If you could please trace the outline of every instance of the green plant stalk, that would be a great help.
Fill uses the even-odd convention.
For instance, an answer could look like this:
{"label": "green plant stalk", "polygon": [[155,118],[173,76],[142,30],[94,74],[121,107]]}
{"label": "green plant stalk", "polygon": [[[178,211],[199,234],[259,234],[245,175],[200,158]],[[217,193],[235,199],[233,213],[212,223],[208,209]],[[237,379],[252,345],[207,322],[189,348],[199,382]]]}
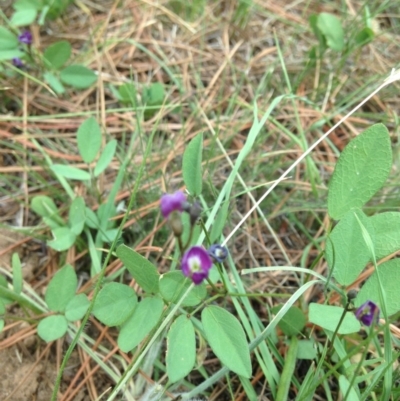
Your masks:
{"label": "green plant stalk", "polygon": [[5,287],[1,286],[0,287],[0,297],[3,298],[10,299],[25,307],[29,309],[36,314],[42,314],[44,311],[38,307],[28,299],[21,295],[16,293],[13,291]]}
{"label": "green plant stalk", "polygon": [[347,400],[348,395],[349,396],[350,392],[353,387],[359,372],[361,370],[363,363],[366,359],[367,354],[369,350],[368,346],[372,339],[374,335],[374,331],[373,330],[374,326],[372,325],[369,332],[368,336],[366,340],[367,340],[366,346],[365,346],[361,357],[358,363],[356,368],[353,373],[351,380],[349,383],[349,386],[344,396],[344,400]]}
{"label": "green plant stalk", "polygon": [[333,349],[334,341],[338,333],[338,331],[345,317],[347,312],[348,312],[348,308],[350,304],[350,301],[348,300],[346,305],[341,316],[337,326],[334,332],[330,341],[330,345],[327,351],[326,355],[329,357]]}
{"label": "green plant stalk", "polygon": [[[127,210],[120,224],[116,238],[113,242],[109,251],[105,258],[101,272],[99,273],[92,300],[88,309],[81,323],[80,327],[72,341],[64,357],[57,376],[52,395],[51,401],[57,401],[57,395],[61,380],[62,375],[68,361],[78,341],[80,336],[83,331],[93,309],[95,301],[100,290],[107,266],[112,255],[117,245],[117,241],[128,218],[129,212],[133,207],[141,179],[143,175],[146,162],[150,152],[151,146],[155,131],[153,131],[149,139],[144,156],[138,171],[138,175],[130,199]],[[119,174],[123,175],[127,166],[131,159],[127,157],[120,170]],[[131,141],[130,147],[132,150],[133,144]]]}
{"label": "green plant stalk", "polygon": [[379,299],[383,315],[385,320],[384,329],[384,355],[386,363],[389,368],[385,372],[383,389],[381,401],[388,401],[391,396],[392,392],[392,386],[393,372],[391,368],[392,354],[392,349],[391,342],[392,344],[388,315],[386,307],[386,296],[380,276],[378,267],[376,262],[376,258],[374,246],[371,238],[369,233],[360,220],[356,214],[354,214],[361,228],[363,237],[366,243],[370,250],[375,270],[377,275],[379,294]]}
{"label": "green plant stalk", "polygon": [[295,336],[293,336],[286,356],[284,365],[280,379],[279,383],[276,397],[276,401],[286,401],[288,398],[288,396],[290,385],[295,368],[297,354],[298,348],[298,338]]}

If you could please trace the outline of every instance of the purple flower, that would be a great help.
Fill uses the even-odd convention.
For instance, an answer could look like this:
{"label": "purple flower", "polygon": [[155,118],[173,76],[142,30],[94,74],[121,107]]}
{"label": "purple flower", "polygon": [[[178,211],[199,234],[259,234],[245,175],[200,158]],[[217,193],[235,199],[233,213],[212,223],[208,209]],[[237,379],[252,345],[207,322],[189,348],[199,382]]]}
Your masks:
{"label": "purple flower", "polygon": [[185,194],[181,191],[177,191],[173,194],[166,194],[162,195],[160,202],[161,213],[163,214],[164,218],[168,218],[168,217],[172,212],[177,211],[182,212],[185,204],[186,202],[186,198]]}
{"label": "purple flower", "polygon": [[18,38],[19,42],[27,45],[31,45],[32,43],[32,35],[30,31],[25,31],[19,35]]}
{"label": "purple flower", "polygon": [[379,308],[374,302],[370,301],[367,301],[363,304],[356,310],[355,315],[357,319],[361,321],[364,325],[369,326],[371,326],[374,321],[378,323],[379,317]]}
{"label": "purple flower", "polygon": [[214,261],[214,262],[221,263],[225,260],[228,255],[228,251],[227,248],[218,244],[214,244],[209,247],[208,251],[207,251],[209,255]]}
{"label": "purple flower", "polygon": [[24,67],[24,63],[23,62],[20,58],[16,57],[12,59],[12,63],[15,67],[19,68],[23,68]]}
{"label": "purple flower", "polygon": [[209,255],[205,249],[199,246],[193,246],[183,255],[181,263],[182,271],[185,276],[191,278],[194,284],[199,285],[205,279],[208,277],[209,271],[212,266],[212,262]]}

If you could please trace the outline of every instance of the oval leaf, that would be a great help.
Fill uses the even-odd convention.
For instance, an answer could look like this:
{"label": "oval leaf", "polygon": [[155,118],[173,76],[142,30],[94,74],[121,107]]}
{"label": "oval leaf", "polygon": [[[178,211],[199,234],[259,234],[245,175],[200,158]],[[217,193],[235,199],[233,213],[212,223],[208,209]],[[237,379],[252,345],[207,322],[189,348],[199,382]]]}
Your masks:
{"label": "oval leaf", "polygon": [[96,177],[102,173],[108,166],[111,162],[114,156],[116,149],[117,145],[117,141],[115,140],[111,140],[111,141],[107,143],[107,144],[103,150],[95,167],[94,172],[94,176],[97,176]]}
{"label": "oval leaf", "polygon": [[125,245],[122,245],[118,247],[116,252],[118,257],[123,263],[133,277],[142,289],[147,292],[154,293],[158,293],[159,279],[159,274],[155,266],[147,259],[130,248]]}
{"label": "oval leaf", "polygon": [[167,335],[167,342],[166,365],[167,372],[170,382],[174,383],[185,377],[193,369],[196,359],[196,350],[195,333],[193,325],[190,319],[188,319],[186,315],[181,315],[172,324]]}
{"label": "oval leaf", "polygon": [[[327,305],[323,305],[315,303],[311,303],[309,306],[309,320],[310,322],[330,331],[334,332],[336,329],[340,320],[344,310],[342,307]],[[349,334],[357,332],[361,329],[360,323],[352,312],[346,312],[345,318],[343,320],[339,328],[338,333],[341,334]]]}
{"label": "oval leaf", "polygon": [[[165,301],[175,303],[180,299],[190,286],[191,286],[192,282],[183,275],[181,271],[171,271],[161,276],[159,284],[160,293]],[[207,293],[205,285],[201,284],[194,287],[182,302],[182,306],[195,306],[201,303],[204,298],[206,297]]]}
{"label": "oval leaf", "polygon": [[93,309],[94,316],[101,322],[110,327],[120,325],[128,319],[135,309],[137,302],[137,297],[135,291],[128,286],[123,284],[113,282],[104,285],[104,286],[97,296]]}
{"label": "oval leaf", "polygon": [[[399,289],[400,275],[400,259],[393,259],[378,266],[380,279],[382,284],[382,287],[386,295],[386,309],[389,316],[394,314],[400,311],[400,293]],[[379,280],[375,271],[360,290],[356,299],[355,304],[358,307],[368,300],[372,301],[382,309],[379,293]]]}
{"label": "oval leaf", "polygon": [[76,235],[80,235],[83,230],[86,218],[86,211],[84,199],[81,197],[76,197],[72,202],[70,207],[69,214],[69,223],[71,231]]}
{"label": "oval leaf", "polygon": [[154,328],[161,317],[164,305],[163,301],[159,298],[144,298],[136,307],[132,315],[122,326],[118,338],[118,347],[124,352],[128,352],[135,348],[151,331]]}
{"label": "oval leaf", "polygon": [[43,77],[45,80],[57,94],[61,94],[65,93],[65,89],[64,87],[58,78],[53,74],[49,72],[45,72],[43,75]]}
{"label": "oval leaf", "polygon": [[[285,335],[290,336],[294,336],[300,333],[304,328],[307,321],[303,311],[298,308],[299,307],[291,306],[279,322],[278,324],[279,328],[283,331]],[[278,305],[272,308],[272,312],[275,314],[279,312],[283,305]]]}
{"label": "oval leaf", "polygon": [[380,259],[400,250],[400,212],[383,212],[375,215],[369,218],[374,229],[375,237],[374,245],[376,258]]}
{"label": "oval leaf", "polygon": [[29,9],[19,10],[15,11],[12,16],[10,22],[10,24],[17,27],[20,26],[25,26],[30,25],[35,21],[37,14],[37,10],[33,8],[27,8]]}
{"label": "oval leaf", "polygon": [[208,341],[213,351],[223,364],[227,366],[232,371],[239,375],[250,378],[252,369],[251,364],[249,350],[244,331],[238,320],[234,316],[224,309],[216,306],[208,306],[202,312],[202,323]]}
{"label": "oval leaf", "polygon": [[17,36],[4,27],[0,25],[0,50],[12,50],[18,47],[19,43]]}
{"label": "oval leaf", "polygon": [[43,217],[51,217],[56,214],[58,214],[58,210],[54,202],[50,197],[43,195],[38,195],[33,198],[31,202],[31,206],[32,210],[40,216]]}
{"label": "oval leaf", "polygon": [[360,211],[352,210],[346,214],[334,228],[326,242],[326,259],[329,267],[338,283],[342,285],[349,285],[356,280],[359,275],[366,265],[371,259],[371,253],[363,237],[361,228],[356,216],[356,213],[363,226],[366,228],[372,239],[374,238],[373,226],[365,214]]}
{"label": "oval leaf", "polygon": [[61,315],[53,315],[47,317],[40,321],[38,325],[37,330],[39,337],[43,339],[44,341],[49,342],[56,340],[64,336],[67,331],[68,327],[68,323],[65,317]]}
{"label": "oval leaf", "polygon": [[100,149],[101,145],[101,131],[100,127],[98,123],[94,117],[90,117],[82,123],[78,129],[77,133],[77,137],[78,149],[81,156],[85,163],[90,163],[94,160]]}
{"label": "oval leaf", "polygon": [[389,134],[387,128],[382,124],[375,124],[366,130],[348,144],[342,153],[337,163],[331,180],[329,185],[328,202],[328,211],[330,216],[334,219],[341,219],[345,213],[352,209],[360,208],[381,188],[388,177],[392,163],[392,153]]}
{"label": "oval leaf", "polygon": [[49,46],[44,52],[43,57],[53,68],[58,69],[62,67],[71,56],[71,45],[68,41],[64,40],[63,41],[59,41]]}
{"label": "oval leaf", "polygon": [[74,298],[77,287],[77,277],[75,271],[71,265],[66,265],[56,273],[51,280],[47,288],[45,295],[45,300],[50,310],[57,312],[63,312],[70,301]]}
{"label": "oval leaf", "polygon": [[69,227],[60,227],[52,230],[52,232],[54,239],[46,243],[53,249],[59,252],[67,250],[74,245],[76,239],[76,235],[71,231]]}
{"label": "oval leaf", "polygon": [[97,81],[97,75],[91,70],[81,65],[70,65],[61,71],[60,76],[61,79],[64,83],[79,89],[84,89],[89,87]]}
{"label": "oval leaf", "polygon": [[326,43],[328,47],[334,50],[339,51],[343,50],[344,46],[344,33],[339,19],[334,15],[327,13],[320,13],[317,18],[317,26],[320,31],[324,36]]}
{"label": "oval leaf", "polygon": [[65,317],[70,321],[76,321],[82,319],[86,312],[88,308],[90,303],[86,295],[84,294],[76,294],[68,303],[65,310]]}
{"label": "oval leaf", "polygon": [[183,161],[182,168],[183,178],[186,186],[189,192],[193,196],[197,196],[201,194],[202,188],[202,157],[203,137],[202,133],[194,137],[188,145],[183,155]]}
{"label": "oval leaf", "polygon": [[54,164],[50,166],[51,170],[56,174],[58,174],[66,178],[71,179],[83,181],[90,180],[90,174],[86,171],[73,167],[66,165],[56,164]]}

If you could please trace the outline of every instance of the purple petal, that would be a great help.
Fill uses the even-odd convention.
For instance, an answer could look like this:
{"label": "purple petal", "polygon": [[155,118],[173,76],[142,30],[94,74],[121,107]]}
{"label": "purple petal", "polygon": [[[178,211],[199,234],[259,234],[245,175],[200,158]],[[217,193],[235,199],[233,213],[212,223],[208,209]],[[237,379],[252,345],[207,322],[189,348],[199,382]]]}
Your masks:
{"label": "purple petal", "polygon": [[165,194],[161,197],[160,202],[161,213],[163,214],[164,218],[168,217],[171,212],[177,211],[182,212],[183,210],[184,205],[186,202],[186,198],[185,194],[181,191],[177,191],[173,194]]}
{"label": "purple petal", "polygon": [[371,301],[367,301],[363,304],[356,310],[355,315],[357,319],[361,321],[364,325],[369,326],[371,326],[374,321],[378,322],[379,318],[379,309],[377,305],[373,302]]}
{"label": "purple petal", "polygon": [[18,38],[19,42],[25,44],[30,45],[32,42],[32,36],[31,32],[28,31],[24,31],[23,33],[18,36]]}
{"label": "purple petal", "polygon": [[182,258],[181,265],[182,271],[185,276],[191,278],[195,285],[199,284],[208,277],[208,273],[212,266],[212,261],[210,257],[205,249],[199,246],[193,246],[187,251],[185,253]]}

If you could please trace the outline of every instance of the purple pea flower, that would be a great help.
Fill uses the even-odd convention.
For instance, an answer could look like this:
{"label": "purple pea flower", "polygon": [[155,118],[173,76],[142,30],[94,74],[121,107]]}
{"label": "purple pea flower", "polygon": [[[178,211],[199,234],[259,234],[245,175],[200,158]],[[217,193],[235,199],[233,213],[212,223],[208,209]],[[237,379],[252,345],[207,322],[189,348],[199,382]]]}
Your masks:
{"label": "purple pea flower", "polygon": [[24,63],[23,62],[20,58],[16,57],[12,59],[12,64],[16,67],[22,69],[24,67]]}
{"label": "purple pea flower", "polygon": [[190,278],[193,282],[193,283],[197,285],[202,283],[202,281],[206,279],[212,266],[212,262],[210,257],[205,249],[199,246],[193,246],[183,255],[181,263],[182,271],[185,276]]}
{"label": "purple pea flower", "polygon": [[160,202],[160,206],[162,215],[166,218],[173,212],[176,211],[182,212],[186,203],[186,198],[185,194],[181,191],[177,191],[172,194],[166,194],[162,195]]}
{"label": "purple pea flower", "polygon": [[30,31],[25,31],[18,36],[18,40],[19,42],[27,45],[31,45],[32,43],[32,35]]}
{"label": "purple pea flower", "polygon": [[228,255],[228,251],[227,248],[221,245],[217,244],[214,244],[209,247],[208,251],[207,251],[209,255],[214,262],[221,263],[225,260]]}
{"label": "purple pea flower", "polygon": [[355,315],[357,319],[361,321],[364,325],[369,326],[371,326],[373,322],[378,322],[379,318],[379,308],[374,302],[370,301],[367,301],[363,304],[356,310]]}

